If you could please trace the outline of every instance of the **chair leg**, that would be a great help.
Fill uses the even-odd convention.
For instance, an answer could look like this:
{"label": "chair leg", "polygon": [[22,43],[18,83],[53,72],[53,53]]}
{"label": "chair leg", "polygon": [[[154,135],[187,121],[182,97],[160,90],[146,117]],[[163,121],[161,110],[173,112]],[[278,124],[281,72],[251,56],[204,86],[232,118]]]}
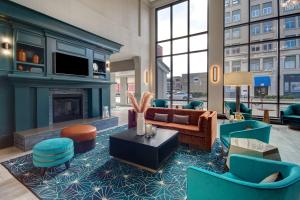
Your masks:
{"label": "chair leg", "polygon": [[66,169],[69,169],[70,167],[70,161],[68,161],[64,163],[66,164],[65,165]]}
{"label": "chair leg", "polygon": [[44,176],[47,168],[43,167],[40,169],[40,172],[41,176]]}

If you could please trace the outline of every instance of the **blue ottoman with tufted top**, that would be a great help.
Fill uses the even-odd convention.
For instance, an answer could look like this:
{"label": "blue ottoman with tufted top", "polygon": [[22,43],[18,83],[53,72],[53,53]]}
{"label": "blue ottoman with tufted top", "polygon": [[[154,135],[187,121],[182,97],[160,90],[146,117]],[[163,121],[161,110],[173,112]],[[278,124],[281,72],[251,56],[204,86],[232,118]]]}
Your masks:
{"label": "blue ottoman with tufted top", "polygon": [[70,165],[70,160],[73,158],[74,154],[74,145],[72,140],[68,138],[55,138],[51,139],[48,139],[41,142],[37,144],[33,147],[33,166],[41,168],[41,174],[44,175],[47,168],[58,166],[62,164],[65,164],[67,169],[68,169]]}

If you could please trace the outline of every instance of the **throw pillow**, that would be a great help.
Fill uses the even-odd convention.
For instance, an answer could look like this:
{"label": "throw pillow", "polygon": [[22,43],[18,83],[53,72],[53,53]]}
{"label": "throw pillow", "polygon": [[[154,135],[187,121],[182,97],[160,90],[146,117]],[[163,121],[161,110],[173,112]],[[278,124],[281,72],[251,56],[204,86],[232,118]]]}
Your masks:
{"label": "throw pillow", "polygon": [[155,113],[154,116],[154,120],[157,121],[168,122],[168,114]]}
{"label": "throw pillow", "polygon": [[259,182],[262,183],[270,183],[278,181],[282,179],[281,176],[280,172],[276,172],[266,177],[261,181]]}
{"label": "throw pillow", "polygon": [[250,130],[254,128],[251,126],[247,126],[246,125],[245,130]]}
{"label": "throw pillow", "polygon": [[174,114],[173,118],[173,122],[175,123],[182,124],[189,124],[189,115],[178,115]]}

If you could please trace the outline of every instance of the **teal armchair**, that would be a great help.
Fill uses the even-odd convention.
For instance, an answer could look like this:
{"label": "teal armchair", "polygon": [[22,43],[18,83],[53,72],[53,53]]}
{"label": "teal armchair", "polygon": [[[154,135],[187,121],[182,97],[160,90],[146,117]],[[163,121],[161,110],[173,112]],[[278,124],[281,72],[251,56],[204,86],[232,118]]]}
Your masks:
{"label": "teal armchair", "polygon": [[288,124],[292,126],[294,126],[300,128],[300,104],[291,104],[293,105],[289,105],[285,110],[281,111],[281,120],[282,124]]}
{"label": "teal armchair", "polygon": [[[248,108],[245,104],[241,103],[240,104],[240,113],[244,116],[245,120],[252,119],[252,109]],[[233,102],[225,101],[225,107],[226,113],[230,113],[230,115],[234,115],[236,111],[236,102]]]}
{"label": "teal armchair", "polygon": [[204,102],[202,101],[192,101],[188,104],[183,106],[182,108],[185,109],[194,109],[194,110],[198,109],[202,110],[203,108],[203,106]]}
{"label": "teal armchair", "polygon": [[223,145],[227,148],[230,146],[230,139],[233,138],[247,138],[256,139],[266,143],[269,143],[270,133],[271,129],[271,125],[260,121],[252,120],[245,120],[243,121],[225,124],[220,125],[220,138]]}
{"label": "teal armchair", "polygon": [[152,107],[155,107],[168,108],[168,101],[163,99],[156,99],[152,101]]}
{"label": "teal armchair", "polygon": [[[236,200],[240,199],[247,200],[300,200],[300,166],[294,164],[270,160],[233,154],[230,159],[230,171],[223,174],[219,174],[195,167],[189,167],[187,170],[187,199],[192,200],[216,200],[220,199],[225,200]],[[278,181],[270,183],[260,183],[264,178],[276,172],[280,172],[282,179]]]}

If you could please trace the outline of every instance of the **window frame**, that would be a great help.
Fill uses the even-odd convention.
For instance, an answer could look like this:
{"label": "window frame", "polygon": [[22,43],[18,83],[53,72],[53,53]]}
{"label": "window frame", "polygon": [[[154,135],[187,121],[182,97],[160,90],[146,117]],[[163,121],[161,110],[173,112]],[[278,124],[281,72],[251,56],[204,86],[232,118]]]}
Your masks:
{"label": "window frame", "polygon": [[[284,68],[284,62],[280,62],[283,57],[280,53],[286,49],[281,48],[281,43],[284,43],[285,40],[292,39],[296,39],[296,47],[300,46],[300,35],[286,35],[289,29],[285,29],[286,33],[281,35],[280,27],[286,24],[284,20],[290,17],[294,17],[294,21],[295,29],[300,29],[300,3],[296,8],[295,6],[296,11],[288,14],[281,12],[280,0],[272,1],[272,13],[277,13],[275,16],[263,15],[262,8],[263,3],[259,3],[259,9],[257,5],[251,5],[251,1],[248,0],[248,6],[245,11],[248,11],[248,19],[246,19],[246,22],[242,22],[237,24],[231,24],[224,27],[224,31],[232,29],[238,27],[248,27],[248,41],[246,42],[244,41],[237,44],[233,44],[229,42],[228,44],[224,42],[224,52],[223,63],[227,62],[226,57],[232,56],[225,54],[225,51],[234,47],[239,47],[248,46],[248,51],[246,55],[248,54],[248,71],[250,71],[250,63],[251,49],[251,45],[257,44],[261,44],[260,54],[269,53],[267,52],[276,51],[275,56],[273,59],[273,68],[267,71],[264,67],[264,61],[261,65],[262,70],[267,72],[274,71],[274,67],[277,67],[277,72],[274,77],[278,77],[276,81],[277,87],[276,99],[274,103],[270,102],[262,104],[272,104],[276,105],[276,117],[270,117],[278,121],[280,112],[281,106],[290,104],[283,101],[280,96],[282,91],[284,94],[284,90],[285,84],[282,89],[280,84],[284,83],[283,79],[285,74],[281,72],[281,68]],[[263,24],[260,31],[261,33],[268,34],[269,32],[265,32],[264,22],[272,22],[271,32],[277,33],[277,36],[271,39],[261,40],[251,40],[251,25],[258,23]],[[253,104],[250,100],[250,91],[248,87],[248,100],[243,101],[249,106]],[[257,14],[252,16],[252,12],[253,6],[257,6],[255,10],[259,10],[259,15],[257,17]],[[226,100],[225,93],[227,90],[225,86],[223,91],[224,103]],[[297,63],[297,55],[296,57],[296,68],[290,68],[293,69],[298,69]],[[224,6],[224,13],[228,8]],[[277,3],[277,9],[275,5],[274,7],[274,2]],[[300,61],[300,52],[298,55]],[[225,73],[225,70],[222,71]]]}
{"label": "window frame", "polygon": [[[155,65],[156,71],[155,69],[156,82],[155,87],[156,93],[156,97],[158,97],[158,93],[157,64],[157,60],[166,57],[170,57],[170,83],[166,83],[170,85],[170,98],[164,100],[169,100],[171,109],[173,106],[173,101],[186,101],[188,104],[191,100],[190,95],[190,59],[190,55],[195,53],[199,53],[206,52],[207,56],[207,62],[206,71],[207,75],[206,100],[203,101],[208,103],[207,99],[208,97],[208,82],[209,74],[208,76],[209,69],[208,56],[209,36],[208,32],[209,28],[208,20],[209,12],[209,0],[208,0],[207,5],[207,30],[191,34],[190,31],[190,0],[179,0],[162,6],[155,9]],[[187,67],[187,92],[188,96],[187,100],[181,100],[173,99],[173,86],[174,82],[173,78],[173,56],[183,55],[187,53],[187,60],[188,58]],[[172,30],[173,18],[173,6],[187,1],[187,18],[188,28],[187,35],[179,37],[173,38]],[[158,35],[158,23],[157,14],[159,10],[165,9],[166,8],[170,8],[171,12],[170,13],[170,39],[162,41],[157,41]],[[190,37],[204,35],[207,34],[207,48],[199,50],[191,51],[190,48]],[[187,43],[188,47],[187,52],[174,54],[172,49],[173,41],[177,39],[181,39],[186,37],[188,38]],[[162,42],[165,42],[170,40],[171,44],[171,50],[170,55],[166,55],[160,56],[157,55],[157,45]],[[167,92],[169,91],[164,91]]]}

